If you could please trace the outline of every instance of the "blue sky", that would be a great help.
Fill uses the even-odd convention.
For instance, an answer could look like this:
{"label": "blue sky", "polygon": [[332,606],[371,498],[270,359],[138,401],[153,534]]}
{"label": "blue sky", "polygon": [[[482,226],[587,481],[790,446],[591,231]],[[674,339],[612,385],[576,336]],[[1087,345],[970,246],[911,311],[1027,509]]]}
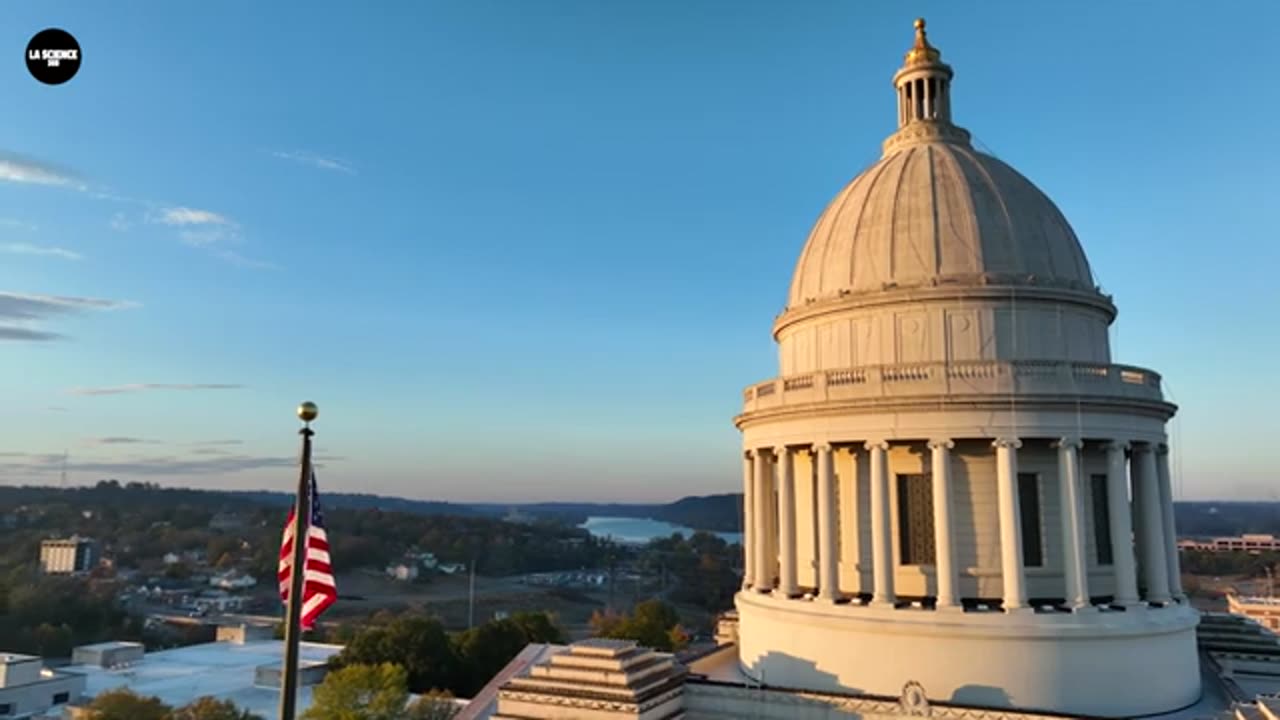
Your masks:
{"label": "blue sky", "polygon": [[[64,450],[73,484],[106,477],[218,488],[290,487],[296,444],[293,405],[308,398],[321,404],[317,441],[324,488],[454,500],[659,500],[739,488],[738,434],[731,424],[743,387],[777,372],[769,329],[812,221],[840,187],[875,159],[896,115],[890,79],[911,41],[911,19],[920,14],[955,72],[955,120],[1048,192],[1074,223],[1100,282],[1121,307],[1113,338],[1116,360],[1159,369],[1182,410],[1172,429],[1183,497],[1273,498],[1280,407],[1276,205],[1280,163],[1273,126],[1280,104],[1259,54],[1280,16],[1277,3],[1042,3],[458,1],[414,3],[27,3],[5,7],[0,73],[0,374],[0,483],[56,482]],[[78,37],[84,58],[79,75],[62,87],[37,84],[20,59],[31,35],[58,26]]]}

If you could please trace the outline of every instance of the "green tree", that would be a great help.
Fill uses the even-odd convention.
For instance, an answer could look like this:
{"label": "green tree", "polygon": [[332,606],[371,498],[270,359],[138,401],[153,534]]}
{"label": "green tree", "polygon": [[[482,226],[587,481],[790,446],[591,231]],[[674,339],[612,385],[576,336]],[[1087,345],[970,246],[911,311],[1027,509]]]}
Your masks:
{"label": "green tree", "polygon": [[463,672],[456,685],[457,689],[464,695],[472,695],[497,673],[528,644],[527,637],[521,627],[510,619],[504,619],[489,622],[457,635],[455,643],[462,666]]}
{"label": "green tree", "polygon": [[388,662],[378,665],[355,664],[330,672],[313,693],[313,703],[302,716],[303,720],[398,720],[404,717],[409,696],[406,684],[406,672],[402,667]]}
{"label": "green tree", "polygon": [[684,646],[688,640],[687,632],[681,627],[678,614],[674,607],[656,598],[637,604],[632,614],[596,613],[591,620],[592,627],[597,636],[610,638],[634,640],[641,645],[663,651],[674,651]]}
{"label": "green tree", "polygon": [[173,711],[166,720],[263,720],[260,716],[240,708],[229,700],[218,700],[212,697],[205,696]]}
{"label": "green tree", "polygon": [[451,688],[458,674],[459,662],[452,643],[438,620],[419,616],[399,617],[385,625],[366,628],[355,635],[334,660],[334,666],[341,667],[358,664],[394,663],[404,669],[407,675],[408,688],[413,692],[420,693],[439,688]]}
{"label": "green tree", "polygon": [[452,694],[447,692],[433,691],[422,696],[408,707],[405,717],[409,720],[450,720],[460,713],[461,707],[454,702]]}
{"label": "green tree", "polygon": [[170,708],[157,697],[146,697],[139,695],[128,689],[119,689],[104,692],[97,695],[88,705],[89,715],[93,720],[167,720]]}

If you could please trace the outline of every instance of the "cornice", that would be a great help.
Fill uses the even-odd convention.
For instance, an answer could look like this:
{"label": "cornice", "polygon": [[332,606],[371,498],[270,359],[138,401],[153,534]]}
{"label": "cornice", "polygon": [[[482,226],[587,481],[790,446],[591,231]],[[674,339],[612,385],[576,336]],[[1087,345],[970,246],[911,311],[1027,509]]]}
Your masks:
{"label": "cornice", "polygon": [[946,284],[891,288],[870,292],[843,294],[837,297],[817,300],[807,304],[786,309],[775,319],[772,330],[775,341],[788,326],[824,316],[880,307],[957,300],[969,301],[982,300],[1009,301],[1015,298],[1020,303],[1072,304],[1087,307],[1105,315],[1108,323],[1114,320],[1118,312],[1110,297],[1102,294],[1073,288],[1036,285],[1030,281],[1018,282],[1005,278],[998,284],[975,284],[971,281]]}
{"label": "cornice", "polygon": [[898,412],[931,412],[952,410],[1008,412],[1013,405],[1020,411],[1089,411],[1150,417],[1167,421],[1176,414],[1177,406],[1169,402],[1126,398],[1063,396],[1004,395],[960,396],[952,395],[935,395],[904,398],[871,398],[796,404],[742,413],[732,419],[739,431],[757,425],[798,418],[855,415],[881,415]]}

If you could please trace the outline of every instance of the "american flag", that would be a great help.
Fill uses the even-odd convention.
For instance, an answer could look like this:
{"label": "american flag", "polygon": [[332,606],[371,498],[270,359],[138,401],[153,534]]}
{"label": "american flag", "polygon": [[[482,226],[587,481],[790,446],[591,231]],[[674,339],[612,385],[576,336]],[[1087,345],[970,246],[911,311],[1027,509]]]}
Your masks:
{"label": "american flag", "polygon": [[[302,599],[301,626],[303,630],[312,630],[316,618],[337,600],[336,586],[332,573],[330,549],[318,495],[315,474],[312,470],[309,489],[311,514],[310,521],[307,525],[307,544],[304,557],[304,587]],[[294,522],[297,509],[295,505],[289,513],[284,530],[278,565],[278,578],[280,594],[287,608],[291,587],[291,571],[294,549]]]}

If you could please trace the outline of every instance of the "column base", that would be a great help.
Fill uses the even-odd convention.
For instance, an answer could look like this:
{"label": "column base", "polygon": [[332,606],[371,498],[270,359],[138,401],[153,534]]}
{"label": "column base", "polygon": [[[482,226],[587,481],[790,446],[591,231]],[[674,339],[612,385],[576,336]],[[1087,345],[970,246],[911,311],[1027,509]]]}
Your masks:
{"label": "column base", "polygon": [[780,588],[774,588],[771,593],[773,596],[781,599],[795,599],[801,597],[802,593],[797,589],[793,591],[787,591]]}
{"label": "column base", "polygon": [[875,597],[868,603],[868,607],[883,608],[892,609],[896,607],[897,602],[896,598],[882,598]]}
{"label": "column base", "polygon": [[1030,606],[1018,606],[1016,607],[1006,608],[1002,611],[1006,614],[1016,615],[1033,614],[1036,610]]}
{"label": "column base", "polygon": [[1087,614],[1100,612],[1098,608],[1090,604],[1091,605],[1086,605],[1071,607],[1070,610],[1073,614]]}
{"label": "column base", "polygon": [[774,592],[774,588],[770,587],[760,586],[752,589],[759,594],[770,594]]}
{"label": "column base", "polygon": [[963,605],[957,604],[952,604],[950,605],[936,605],[935,610],[936,612],[948,614],[961,614],[965,611]]}

